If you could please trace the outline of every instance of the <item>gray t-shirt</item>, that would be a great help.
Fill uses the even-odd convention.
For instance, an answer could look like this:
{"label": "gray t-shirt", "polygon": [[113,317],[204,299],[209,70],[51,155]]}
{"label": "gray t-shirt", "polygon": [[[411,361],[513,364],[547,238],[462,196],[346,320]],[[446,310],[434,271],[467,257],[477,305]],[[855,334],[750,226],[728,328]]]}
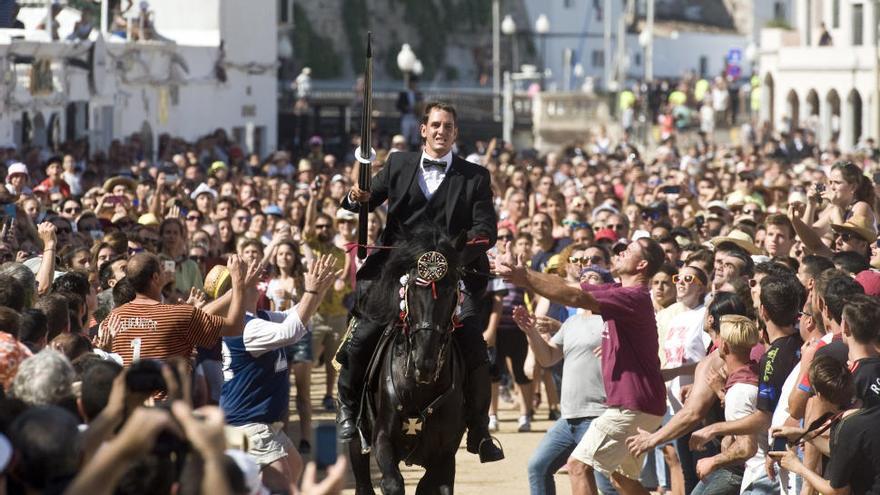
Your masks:
{"label": "gray t-shirt", "polygon": [[601,316],[583,313],[574,315],[567,319],[557,333],[551,338],[551,342],[563,350],[564,358],[561,397],[561,414],[564,419],[590,417],[597,417],[606,410],[605,402],[606,398],[600,360],[593,352],[597,347],[601,347],[604,324]]}

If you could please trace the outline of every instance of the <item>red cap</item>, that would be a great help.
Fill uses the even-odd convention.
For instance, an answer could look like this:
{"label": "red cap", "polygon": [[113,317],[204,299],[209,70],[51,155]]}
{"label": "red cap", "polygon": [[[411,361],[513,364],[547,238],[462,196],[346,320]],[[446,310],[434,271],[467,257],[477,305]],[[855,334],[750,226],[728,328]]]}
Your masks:
{"label": "red cap", "polygon": [[863,287],[865,294],[876,297],[880,296],[880,272],[868,269],[870,270],[865,270],[856,275],[855,280]]}
{"label": "red cap", "polygon": [[609,228],[603,228],[596,232],[593,239],[597,242],[604,239],[610,240],[612,242],[616,242],[619,238],[615,231]]}

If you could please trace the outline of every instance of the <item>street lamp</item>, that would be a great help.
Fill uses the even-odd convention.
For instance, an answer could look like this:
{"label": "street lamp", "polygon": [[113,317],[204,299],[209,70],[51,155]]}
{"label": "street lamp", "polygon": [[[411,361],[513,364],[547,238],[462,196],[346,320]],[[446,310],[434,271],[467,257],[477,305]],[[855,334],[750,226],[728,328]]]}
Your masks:
{"label": "street lamp", "polygon": [[412,50],[410,44],[404,43],[400,51],[397,55],[397,61],[398,67],[404,75],[404,87],[408,89],[410,75],[414,70],[417,60],[415,53]]}
{"label": "street lamp", "polygon": [[541,61],[542,73],[544,67],[546,64],[546,36],[550,29],[550,25],[549,20],[545,14],[540,14],[535,23],[535,32],[541,36]]}
{"label": "street lamp", "polygon": [[501,23],[501,32],[506,36],[510,37],[512,54],[512,71],[518,70],[518,46],[514,37],[516,34],[517,27],[515,22],[511,15],[506,15]]}

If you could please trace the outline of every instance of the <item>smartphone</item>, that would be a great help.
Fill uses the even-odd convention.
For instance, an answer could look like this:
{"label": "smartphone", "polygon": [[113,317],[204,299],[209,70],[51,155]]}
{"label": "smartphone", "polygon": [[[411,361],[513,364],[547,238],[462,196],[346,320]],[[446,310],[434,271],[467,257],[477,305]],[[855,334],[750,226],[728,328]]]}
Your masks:
{"label": "smartphone", "polygon": [[114,205],[119,204],[124,202],[124,198],[123,196],[115,195],[110,195],[105,201],[106,204],[110,205]]}
{"label": "smartphone", "polygon": [[171,260],[167,260],[163,262],[164,266],[164,270],[167,272],[175,272],[176,268],[176,264],[175,261]]}
{"label": "smartphone", "polygon": [[665,186],[662,191],[666,194],[680,194],[681,190],[681,186]]}
{"label": "smartphone", "polygon": [[773,440],[771,451],[787,451],[787,441],[785,437],[774,437]]}
{"label": "smartphone", "polygon": [[328,422],[326,423],[320,423],[315,429],[315,442],[316,446],[315,461],[319,469],[325,469],[335,464],[338,456],[337,449],[338,442],[336,424]]}

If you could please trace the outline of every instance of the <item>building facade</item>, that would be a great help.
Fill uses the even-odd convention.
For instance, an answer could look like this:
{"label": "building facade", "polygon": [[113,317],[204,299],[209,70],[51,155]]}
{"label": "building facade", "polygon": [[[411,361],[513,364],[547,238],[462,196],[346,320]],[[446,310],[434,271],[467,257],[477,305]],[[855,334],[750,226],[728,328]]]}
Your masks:
{"label": "building facade", "polygon": [[[814,130],[822,147],[834,140],[843,151],[851,151],[868,137],[878,138],[880,134],[880,96],[880,66],[878,62],[878,38],[877,22],[879,13],[876,2],[857,0],[797,0],[796,24],[792,30],[766,29],[761,33],[760,70],[762,92],[761,119],[772,123],[775,129],[783,131],[798,127]],[[823,24],[828,34],[823,41]]]}
{"label": "building facade", "polygon": [[139,136],[148,152],[154,155],[159,135],[168,134],[192,141],[221,127],[246,150],[264,154],[275,148],[277,137],[277,47],[275,2],[267,2],[256,10],[248,0],[153,0],[150,4],[150,18],[160,38],[132,41],[128,31],[100,33],[96,27],[86,39],[71,41],[65,39],[74,28],[60,19],[69,19],[71,14],[59,15],[59,40],[52,40],[46,31],[35,29],[42,16],[24,13],[18,17],[25,22],[25,29],[0,29],[0,138],[0,143],[51,148],[67,140],[88,138],[91,151],[106,150],[113,141]]}

